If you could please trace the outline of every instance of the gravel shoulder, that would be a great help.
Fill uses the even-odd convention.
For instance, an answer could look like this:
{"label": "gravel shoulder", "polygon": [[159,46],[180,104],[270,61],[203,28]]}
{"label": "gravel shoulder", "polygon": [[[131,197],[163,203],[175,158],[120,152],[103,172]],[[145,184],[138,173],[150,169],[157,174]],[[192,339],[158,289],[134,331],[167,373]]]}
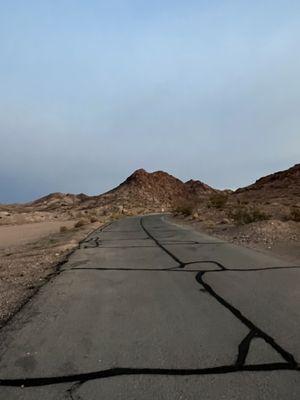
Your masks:
{"label": "gravel shoulder", "polygon": [[[99,222],[86,225],[78,229],[73,229],[74,222],[58,221],[54,223],[50,222],[0,227],[0,327],[20,309],[50,277],[57,272],[59,266],[67,257],[89,233],[101,225]],[[60,232],[60,226],[65,226],[69,229],[64,232]]]}
{"label": "gravel shoulder", "polygon": [[170,221],[180,225],[192,227],[195,231],[202,232],[237,245],[247,247],[263,253],[275,256],[283,260],[300,265],[300,223],[289,221],[285,222],[277,220],[262,221],[240,226],[236,226],[228,224],[221,224],[213,223],[207,224],[205,220],[201,221],[190,218],[185,218],[181,216],[168,216]]}

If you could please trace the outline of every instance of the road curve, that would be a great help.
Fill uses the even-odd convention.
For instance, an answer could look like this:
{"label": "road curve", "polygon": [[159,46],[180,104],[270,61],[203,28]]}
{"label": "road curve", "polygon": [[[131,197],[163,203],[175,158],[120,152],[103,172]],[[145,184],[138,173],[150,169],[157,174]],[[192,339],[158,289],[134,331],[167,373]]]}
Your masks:
{"label": "road curve", "polygon": [[90,400],[139,399],[189,400],[194,399],[238,399],[295,400],[300,398],[300,344],[299,340],[300,320],[300,266],[287,264],[275,258],[227,243],[173,224],[163,214],[123,219],[91,234],[62,267],[58,275],[42,288],[36,296],[0,331],[0,399]]}

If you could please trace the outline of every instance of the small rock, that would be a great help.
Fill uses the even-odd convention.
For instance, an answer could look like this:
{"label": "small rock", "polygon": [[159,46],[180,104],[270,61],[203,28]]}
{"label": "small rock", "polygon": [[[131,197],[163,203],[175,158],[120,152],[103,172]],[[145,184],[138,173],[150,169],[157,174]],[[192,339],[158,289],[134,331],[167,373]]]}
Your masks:
{"label": "small rock", "polygon": [[221,220],[221,224],[230,224],[230,220],[227,218],[225,218]]}

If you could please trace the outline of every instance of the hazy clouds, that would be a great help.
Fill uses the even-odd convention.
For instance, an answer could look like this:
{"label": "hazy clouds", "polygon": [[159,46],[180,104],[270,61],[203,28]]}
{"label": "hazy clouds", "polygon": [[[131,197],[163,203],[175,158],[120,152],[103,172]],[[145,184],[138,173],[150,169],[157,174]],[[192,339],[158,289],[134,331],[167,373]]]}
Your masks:
{"label": "hazy clouds", "polygon": [[99,193],[117,184],[136,168],[163,169],[183,179],[199,178],[216,187],[235,187],[247,184],[261,175],[299,162],[300,136],[300,88],[299,71],[300,7],[297,1],[185,1],[146,2],[124,0],[110,2],[61,0],[40,2],[32,1],[13,1],[1,6],[0,23],[0,181],[1,185],[0,202],[25,201],[52,191]]}

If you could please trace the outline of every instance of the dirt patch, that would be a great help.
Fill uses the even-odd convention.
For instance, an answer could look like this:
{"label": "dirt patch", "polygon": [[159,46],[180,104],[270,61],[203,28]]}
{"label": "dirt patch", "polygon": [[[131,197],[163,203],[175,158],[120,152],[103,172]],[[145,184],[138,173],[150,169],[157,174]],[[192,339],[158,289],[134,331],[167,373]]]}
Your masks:
{"label": "dirt patch", "polygon": [[[35,227],[25,225],[7,227],[7,232],[11,233],[7,242],[15,244],[19,239],[19,235],[26,235],[26,241],[33,237],[37,240],[22,245],[0,248],[0,326],[2,326],[49,278],[53,274],[57,273],[57,266],[66,258],[69,253],[77,247],[79,242],[85,238],[91,231],[101,226],[100,222],[83,226],[78,229],[70,229],[59,233],[59,226],[66,225],[65,223],[61,222],[54,225],[31,224]],[[44,236],[49,229],[57,232],[50,235]]]}

